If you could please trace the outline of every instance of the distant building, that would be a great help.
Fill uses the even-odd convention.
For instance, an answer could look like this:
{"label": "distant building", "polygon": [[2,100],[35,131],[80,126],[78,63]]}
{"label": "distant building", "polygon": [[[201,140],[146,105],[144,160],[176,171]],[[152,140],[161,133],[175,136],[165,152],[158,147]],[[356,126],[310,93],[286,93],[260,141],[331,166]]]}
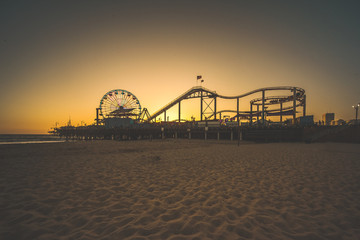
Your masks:
{"label": "distant building", "polygon": [[326,125],[330,125],[331,123],[335,118],[335,113],[325,113],[324,115],[323,113],[322,120],[325,126]]}
{"label": "distant building", "polygon": [[301,126],[310,126],[314,125],[314,116],[312,115],[308,115],[306,116],[302,116],[297,118],[296,120],[297,124],[299,124]]}

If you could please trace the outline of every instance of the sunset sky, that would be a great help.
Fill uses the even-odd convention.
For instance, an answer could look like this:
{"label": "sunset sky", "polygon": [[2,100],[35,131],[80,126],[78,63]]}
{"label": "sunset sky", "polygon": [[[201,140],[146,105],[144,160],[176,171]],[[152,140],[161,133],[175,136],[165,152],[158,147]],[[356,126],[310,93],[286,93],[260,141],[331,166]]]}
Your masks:
{"label": "sunset sky", "polygon": [[[258,88],[277,86],[297,86],[305,89],[307,97],[307,113],[319,120],[324,112],[335,112],[335,118],[349,120],[356,116],[351,106],[360,102],[360,1],[249,1],[199,1],[193,0],[169,1],[105,1],[16,1],[0,1],[0,133],[45,133],[58,122],[62,126],[71,118],[74,125],[84,122],[88,124],[94,123],[95,111],[103,95],[111,89],[125,89],[136,95],[142,106],[147,108],[151,114],[196,84],[196,75],[202,75],[205,80],[203,86],[224,95],[238,95]],[[200,104],[188,104],[182,111],[189,119],[196,105],[196,110]],[[241,110],[249,110],[249,104],[244,100],[241,104]],[[176,119],[177,110],[170,114]]]}

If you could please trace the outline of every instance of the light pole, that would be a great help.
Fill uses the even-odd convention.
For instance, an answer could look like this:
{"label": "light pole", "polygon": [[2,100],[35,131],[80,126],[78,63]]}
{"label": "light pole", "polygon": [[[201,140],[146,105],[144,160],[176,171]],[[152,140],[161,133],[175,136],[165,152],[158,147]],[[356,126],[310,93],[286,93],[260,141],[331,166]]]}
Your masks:
{"label": "light pole", "polygon": [[358,121],[358,111],[360,104],[359,102],[356,106],[351,106],[355,109],[355,113],[356,125]]}

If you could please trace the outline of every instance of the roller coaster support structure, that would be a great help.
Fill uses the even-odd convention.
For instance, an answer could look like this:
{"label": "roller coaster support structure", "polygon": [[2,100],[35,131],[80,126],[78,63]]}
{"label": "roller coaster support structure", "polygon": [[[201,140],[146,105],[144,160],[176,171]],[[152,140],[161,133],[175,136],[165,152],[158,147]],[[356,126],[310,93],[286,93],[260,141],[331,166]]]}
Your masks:
{"label": "roller coaster support structure", "polygon": [[293,88],[293,123],[297,122],[296,121],[296,88]]}
{"label": "roller coaster support structure", "polygon": [[251,101],[250,103],[250,123],[249,121],[250,126],[252,126],[253,114],[253,105]]}
{"label": "roller coaster support structure", "polygon": [[283,115],[282,116],[283,103],[284,102],[280,101],[280,123],[282,123],[282,119]]}
{"label": "roller coaster support structure", "polygon": [[[237,99],[237,124],[239,127],[239,121],[240,123],[239,118],[239,98],[235,98]],[[216,113],[216,108],[215,111]]]}
{"label": "roller coaster support structure", "polygon": [[262,123],[264,126],[265,122],[265,90],[262,90]]}
{"label": "roller coaster support structure", "polygon": [[[214,121],[215,120],[217,119],[216,114],[216,97],[217,96],[208,98],[201,95],[200,100],[201,98],[200,111],[200,120],[211,120],[209,119],[213,116]],[[213,109],[211,106],[213,103]],[[204,107],[205,104],[205,109]]]}

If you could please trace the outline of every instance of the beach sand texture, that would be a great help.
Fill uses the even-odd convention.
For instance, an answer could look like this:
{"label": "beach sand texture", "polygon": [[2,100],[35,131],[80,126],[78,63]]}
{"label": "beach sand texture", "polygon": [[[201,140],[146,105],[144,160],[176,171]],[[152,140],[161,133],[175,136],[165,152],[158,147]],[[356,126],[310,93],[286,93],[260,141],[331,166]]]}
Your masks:
{"label": "beach sand texture", "polygon": [[320,143],[313,144],[293,143],[279,143],[259,144],[243,143],[238,147],[236,142],[224,141],[179,140],[135,141],[105,141],[71,142],[51,144],[0,145],[0,239],[360,239],[360,148],[358,144]]}

